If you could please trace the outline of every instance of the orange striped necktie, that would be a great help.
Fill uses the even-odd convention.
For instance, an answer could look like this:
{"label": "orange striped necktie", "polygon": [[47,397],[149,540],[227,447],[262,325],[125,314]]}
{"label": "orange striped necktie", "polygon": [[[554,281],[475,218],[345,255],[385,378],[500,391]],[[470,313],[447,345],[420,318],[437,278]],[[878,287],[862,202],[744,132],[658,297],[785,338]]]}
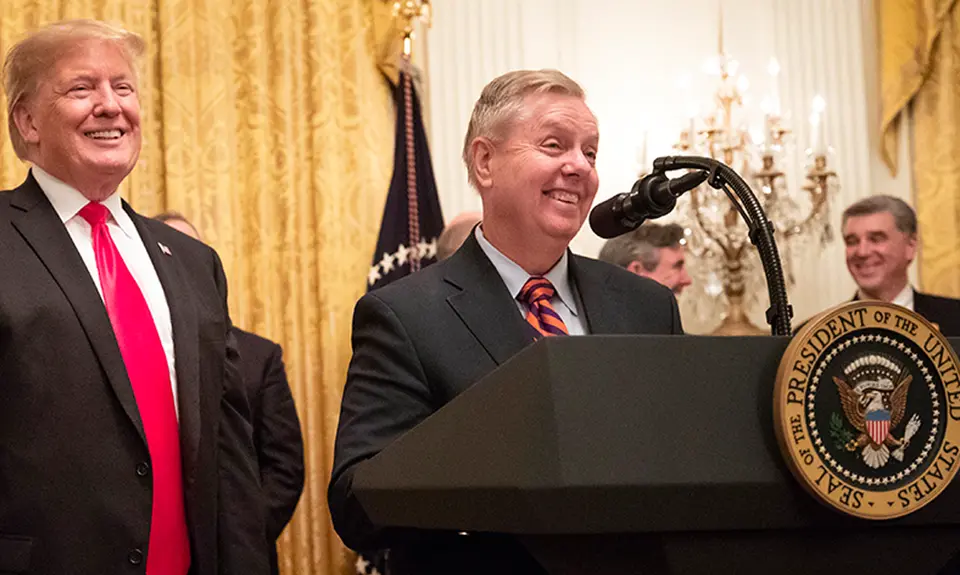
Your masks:
{"label": "orange striped necktie", "polygon": [[556,291],[551,282],[544,277],[534,276],[527,280],[517,297],[519,301],[527,306],[526,321],[542,336],[568,335],[568,331],[563,321],[550,302]]}

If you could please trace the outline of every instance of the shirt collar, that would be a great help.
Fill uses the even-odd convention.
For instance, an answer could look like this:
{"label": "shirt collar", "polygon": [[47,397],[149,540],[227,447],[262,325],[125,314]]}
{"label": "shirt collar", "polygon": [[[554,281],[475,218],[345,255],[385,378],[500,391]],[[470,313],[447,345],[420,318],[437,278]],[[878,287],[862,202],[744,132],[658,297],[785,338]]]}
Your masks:
{"label": "shirt collar", "polygon": [[[32,165],[31,171],[38,184],[54,208],[63,223],[68,221],[77,216],[80,210],[90,202],[76,189],[51,175],[38,166]],[[132,221],[123,209],[119,192],[114,192],[101,203],[107,208],[111,216],[127,237],[136,237],[137,232]]]}
{"label": "shirt collar", "polygon": [[[903,289],[890,303],[912,310],[914,310],[915,298],[915,291],[910,283],[908,283]],[[865,295],[858,289],[855,300],[867,300],[871,299],[864,296]]]}
{"label": "shirt collar", "polygon": [[914,309],[914,291],[911,285],[908,283],[902,291],[893,299],[892,303],[906,308],[912,310]]}
{"label": "shirt collar", "polygon": [[[515,299],[531,275],[492,245],[484,236],[481,225],[476,227],[475,235],[482,250],[494,266],[510,293]],[[568,252],[565,250],[560,260],[543,276],[552,283],[560,300],[571,312],[575,316],[579,315],[570,283],[568,260]]]}

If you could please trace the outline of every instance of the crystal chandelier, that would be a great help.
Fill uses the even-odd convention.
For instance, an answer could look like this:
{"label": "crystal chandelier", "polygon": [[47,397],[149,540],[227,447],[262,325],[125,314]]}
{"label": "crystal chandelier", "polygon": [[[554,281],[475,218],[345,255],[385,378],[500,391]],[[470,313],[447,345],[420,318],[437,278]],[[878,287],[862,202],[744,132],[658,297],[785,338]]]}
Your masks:
{"label": "crystal chandelier", "polygon": [[[819,95],[812,100],[810,119],[810,145],[804,152],[806,164],[801,184],[793,187],[790,171],[795,145],[789,125],[789,114],[782,114],[776,89],[761,105],[764,116],[763,126],[749,129],[744,101],[749,85],[745,76],[738,74],[738,63],[723,52],[722,17],[718,57],[708,62],[707,71],[719,77],[719,85],[706,114],[691,113],[674,146],[682,154],[707,156],[723,162],[735,169],[751,184],[768,217],[774,224],[788,282],[792,286],[794,260],[814,247],[822,248],[833,237],[829,222],[829,200],[838,192],[838,178],[831,166],[833,152],[826,143],[823,127],[824,101]],[[758,258],[749,241],[747,227],[738,216],[737,210],[722,191],[703,185],[686,196],[678,205],[678,216],[687,233],[686,244],[695,281],[692,292],[702,295],[691,302],[694,313],[700,321],[722,316],[721,324],[711,333],[719,335],[749,335],[765,333],[748,319],[747,311],[760,303],[765,292]],[[780,68],[775,59],[771,59],[767,72],[772,76],[774,87]]]}

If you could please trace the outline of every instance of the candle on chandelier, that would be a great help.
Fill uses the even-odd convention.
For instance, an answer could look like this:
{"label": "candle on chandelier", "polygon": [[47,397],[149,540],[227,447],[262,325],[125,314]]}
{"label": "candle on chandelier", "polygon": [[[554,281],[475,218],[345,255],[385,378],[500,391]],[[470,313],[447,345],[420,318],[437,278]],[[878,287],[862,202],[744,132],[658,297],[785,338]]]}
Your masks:
{"label": "candle on chandelier", "polygon": [[779,116],[780,112],[780,102],[779,95],[778,78],[780,71],[780,65],[775,57],[771,57],[768,63],[767,71],[771,78],[771,108],[770,113]]}
{"label": "candle on chandelier", "polygon": [[810,147],[812,152],[816,154],[824,154],[827,150],[825,134],[825,129],[823,123],[823,113],[825,109],[825,101],[822,96],[817,95],[813,98],[811,106],[812,112],[810,117],[811,133]]}
{"label": "candle on chandelier", "polygon": [[648,153],[648,138],[649,134],[648,130],[642,130],[642,135],[641,144],[637,151],[637,155],[638,171],[642,173],[646,172]]}
{"label": "candle on chandelier", "polygon": [[769,147],[773,145],[774,137],[772,132],[774,123],[773,118],[775,114],[771,98],[767,97],[761,101],[761,110],[764,115],[763,134],[762,142],[765,147]]}

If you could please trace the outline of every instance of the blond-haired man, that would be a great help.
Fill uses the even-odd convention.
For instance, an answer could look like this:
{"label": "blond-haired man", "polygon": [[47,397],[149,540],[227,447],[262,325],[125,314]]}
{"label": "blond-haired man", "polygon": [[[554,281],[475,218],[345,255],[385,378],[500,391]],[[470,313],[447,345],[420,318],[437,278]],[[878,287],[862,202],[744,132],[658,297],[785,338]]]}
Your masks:
{"label": "blond-haired man", "polygon": [[118,197],[117,188],[137,162],[141,141],[137,62],[145,47],[141,38],[125,30],[96,21],[80,20],[48,24],[12,47],[5,60],[3,78],[11,140],[18,156],[32,165],[25,183],[0,195],[0,268],[16,271],[0,279],[0,557],[0,571],[38,575],[97,575],[128,572],[161,575],[266,573],[263,518],[244,395],[229,327],[224,274],[217,255],[210,249],[136,213]]}
{"label": "blond-haired man", "polygon": [[675,299],[669,289],[618,267],[571,254],[567,247],[584,222],[598,187],[596,160],[599,143],[598,124],[576,82],[554,70],[510,72],[487,84],[474,108],[462,151],[469,179],[482,199],[483,221],[454,256],[363,297],[356,306],[353,327],[353,355],[344,392],[329,497],[335,527],[347,546],[360,550],[388,546],[392,573],[526,574],[543,573],[541,566],[514,540],[504,536],[388,532],[371,523],[352,491],[352,479],[357,466],[537,339],[572,334],[681,333],[681,327]]}

